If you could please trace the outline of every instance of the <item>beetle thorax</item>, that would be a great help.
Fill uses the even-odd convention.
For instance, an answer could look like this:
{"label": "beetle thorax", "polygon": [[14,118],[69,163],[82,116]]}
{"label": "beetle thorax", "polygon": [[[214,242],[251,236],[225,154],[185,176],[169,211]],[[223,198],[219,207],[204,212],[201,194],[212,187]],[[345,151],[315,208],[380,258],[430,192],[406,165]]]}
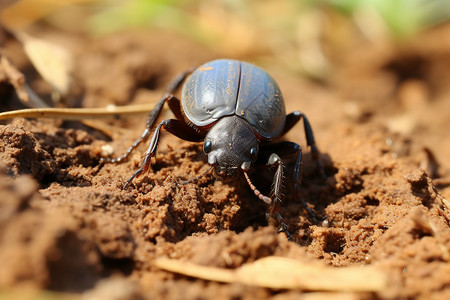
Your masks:
{"label": "beetle thorax", "polygon": [[252,128],[247,121],[237,116],[222,117],[209,131],[205,138],[204,150],[208,157],[208,163],[215,166],[215,171],[217,175],[228,177],[232,176],[236,176],[240,169],[248,170],[252,161],[256,159],[257,152],[259,147],[259,143]]}

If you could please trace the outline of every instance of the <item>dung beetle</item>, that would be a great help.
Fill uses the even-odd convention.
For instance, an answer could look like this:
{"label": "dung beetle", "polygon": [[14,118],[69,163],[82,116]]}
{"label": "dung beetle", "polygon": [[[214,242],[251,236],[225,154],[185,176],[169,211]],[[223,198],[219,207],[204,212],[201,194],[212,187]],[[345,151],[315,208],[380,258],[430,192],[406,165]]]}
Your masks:
{"label": "dung beetle", "polygon": [[[250,63],[227,59],[221,59],[206,63],[193,70],[188,70],[176,77],[169,86],[166,93],[149,115],[146,129],[122,157],[111,159],[103,158],[104,162],[119,162],[127,158],[137,146],[148,139],[166,101],[177,119],[167,119],[157,125],[146,152],[141,167],[126,181],[125,188],[129,186],[133,179],[151,169],[151,158],[155,156],[162,129],[167,131],[184,140],[195,142],[204,141],[203,149],[210,167],[206,172],[192,180],[185,182],[191,182],[201,177],[214,168],[215,175],[219,177],[232,178],[242,172],[255,195],[270,205],[269,216],[276,219],[280,228],[291,239],[287,226],[280,213],[281,195],[284,166],[280,156],[295,154],[296,160],[293,172],[293,179],[296,190],[300,193],[300,187],[302,160],[302,150],[298,144],[287,141],[274,142],[292,128],[302,118],[307,142],[311,148],[312,158],[317,161],[320,171],[324,174],[319,159],[319,152],[316,146],[311,126],[303,112],[296,111],[286,115],[284,101],[278,85],[266,71]],[[248,174],[253,164],[264,165],[276,168],[270,197],[264,195],[252,184]],[[181,101],[177,98],[173,94],[183,83]]]}

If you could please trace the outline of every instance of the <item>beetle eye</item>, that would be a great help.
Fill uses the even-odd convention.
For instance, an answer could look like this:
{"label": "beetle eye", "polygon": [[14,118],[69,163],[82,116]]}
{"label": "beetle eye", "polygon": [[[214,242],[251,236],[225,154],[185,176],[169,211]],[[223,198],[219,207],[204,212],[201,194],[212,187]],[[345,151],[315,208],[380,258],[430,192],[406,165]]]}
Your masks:
{"label": "beetle eye", "polygon": [[252,161],[255,161],[257,157],[257,149],[255,148],[251,148],[250,153],[250,157]]}
{"label": "beetle eye", "polygon": [[211,152],[212,148],[212,142],[209,140],[207,140],[204,144],[203,151],[204,149],[205,154],[209,154],[207,153]]}

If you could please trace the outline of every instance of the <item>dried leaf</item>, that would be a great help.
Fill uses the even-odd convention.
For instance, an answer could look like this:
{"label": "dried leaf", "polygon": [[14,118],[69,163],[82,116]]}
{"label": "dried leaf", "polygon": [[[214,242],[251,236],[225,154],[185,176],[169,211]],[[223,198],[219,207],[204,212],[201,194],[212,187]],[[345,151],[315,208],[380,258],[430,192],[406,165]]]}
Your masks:
{"label": "dried leaf", "polygon": [[[353,292],[311,292],[307,293],[303,293],[301,296],[301,300],[361,300],[362,297],[358,294]],[[280,295],[282,295],[280,299],[283,299],[283,294]],[[278,300],[275,296],[274,300]]]}
{"label": "dried leaf", "polygon": [[387,279],[384,273],[380,270],[372,266],[356,267],[345,267],[339,268],[327,266],[319,264],[306,263],[288,258],[278,257],[273,256],[261,259],[251,263],[245,264],[239,268],[233,270],[202,266],[197,265],[187,262],[165,258],[160,258],[155,261],[156,266],[162,269],[189,276],[202,279],[228,283],[235,282],[251,285],[276,289],[301,289],[319,291],[345,291],[364,292],[368,291],[373,292],[380,291],[386,288],[387,284]]}
{"label": "dried leaf", "polygon": [[64,96],[68,93],[71,83],[71,75],[73,67],[73,58],[70,52],[60,45],[31,36],[23,32],[15,32],[18,39],[23,43],[25,51],[30,60],[43,78],[58,92]]}

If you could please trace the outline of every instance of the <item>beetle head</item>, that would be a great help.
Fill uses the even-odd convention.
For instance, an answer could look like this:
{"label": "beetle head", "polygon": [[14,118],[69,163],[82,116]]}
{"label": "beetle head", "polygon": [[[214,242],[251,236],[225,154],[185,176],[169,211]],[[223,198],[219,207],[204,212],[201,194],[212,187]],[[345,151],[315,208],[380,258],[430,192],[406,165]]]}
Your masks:
{"label": "beetle head", "polygon": [[235,177],[240,169],[248,171],[252,162],[256,160],[259,147],[259,143],[251,126],[243,119],[236,116],[222,117],[209,131],[205,138],[204,147],[204,151],[208,158],[208,163],[215,166],[215,174],[224,177]]}

